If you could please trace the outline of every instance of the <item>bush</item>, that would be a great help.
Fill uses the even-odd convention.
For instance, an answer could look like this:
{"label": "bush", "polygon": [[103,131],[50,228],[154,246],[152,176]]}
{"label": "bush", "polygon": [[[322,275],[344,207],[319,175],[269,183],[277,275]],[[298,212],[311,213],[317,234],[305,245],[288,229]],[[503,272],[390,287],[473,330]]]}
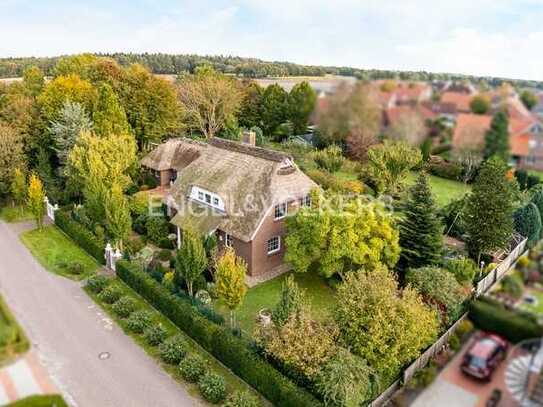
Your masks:
{"label": "bush", "polygon": [[103,302],[108,304],[112,304],[119,300],[121,297],[123,293],[121,289],[117,286],[116,285],[112,285],[107,287],[98,294],[98,296],[99,300]]}
{"label": "bush", "polygon": [[261,405],[258,399],[248,392],[246,391],[243,392],[237,391],[230,395],[227,400],[223,405],[223,407],[260,407]]}
{"label": "bush", "polygon": [[326,170],[332,173],[340,170],[345,160],[342,150],[338,145],[332,145],[322,150],[316,151],[312,153],[312,157],[318,167],[322,169]]}
{"label": "bush", "polygon": [[164,327],[160,324],[154,325],[148,327],[144,332],[144,338],[147,343],[152,346],[157,346],[161,344],[167,337],[168,333]]}
{"label": "bush", "polygon": [[456,334],[461,340],[465,338],[468,334],[472,332],[474,328],[473,323],[468,319],[464,319],[463,321],[459,323],[457,327],[455,332]]}
{"label": "bush", "polygon": [[112,308],[113,312],[121,318],[127,318],[136,310],[137,306],[135,301],[131,297],[127,296],[123,296],[117,301],[113,304]]}
{"label": "bush", "polygon": [[149,240],[157,245],[165,239],[167,240],[168,232],[168,223],[165,218],[161,217],[148,217],[145,224],[146,230],[146,235]]}
{"label": "bush", "polygon": [[174,365],[179,364],[182,359],[184,358],[187,353],[188,346],[185,340],[182,335],[177,335],[167,339],[161,344],[159,349],[161,358],[166,363]]}
{"label": "bush", "polygon": [[461,177],[463,170],[462,166],[458,164],[442,160],[431,160],[427,166],[428,171],[432,174],[442,178],[458,181]]}
{"label": "bush", "polygon": [[82,225],[71,219],[68,213],[63,212],[62,210],[55,211],[55,225],[57,226],[65,233],[69,236],[80,246],[100,263],[105,265],[104,250],[104,246],[103,242],[97,239],[92,232],[91,232]]}
{"label": "bush", "polygon": [[524,290],[524,285],[522,279],[517,275],[506,275],[502,280],[501,285],[502,291],[509,295],[515,299],[519,299],[522,295]]}
{"label": "bush", "polygon": [[207,368],[207,362],[200,356],[195,354],[191,354],[184,358],[179,364],[179,369],[181,374],[184,379],[190,382],[196,382],[204,375]]}
{"label": "bush", "polygon": [[225,381],[223,377],[217,374],[213,373],[208,373],[201,377],[198,383],[199,388],[200,392],[205,399],[210,402],[216,404],[225,399],[226,395],[226,385]]}
{"label": "bush", "polygon": [[171,250],[163,249],[164,250],[160,250],[156,256],[157,259],[161,261],[169,261],[173,258]]}
{"label": "bush", "polygon": [[152,321],[152,314],[148,311],[144,310],[140,310],[132,313],[127,320],[127,328],[131,331],[139,334],[144,333],[145,329],[149,327]]}
{"label": "bush", "polygon": [[527,189],[528,172],[526,170],[520,169],[516,169],[514,173],[514,175],[518,183],[520,190],[523,191]]}
{"label": "bush", "polygon": [[168,290],[143,271],[140,265],[123,260],[116,264],[117,275],[152,305],[167,317],[177,326],[230,369],[243,380],[253,387],[274,404],[286,407],[314,407],[322,404],[305,390],[295,385],[275,368],[265,361],[250,348],[245,341],[233,336],[230,329],[219,326],[205,318],[193,307],[190,301],[171,294]]}
{"label": "bush", "polygon": [[464,285],[468,283],[472,283],[475,276],[478,270],[474,262],[470,258],[460,257],[462,258],[457,258],[447,261],[444,266],[445,266],[446,270],[453,274],[456,280],[460,283]]}
{"label": "bush", "polygon": [[130,254],[134,255],[144,248],[145,245],[141,237],[136,235],[137,236],[130,236],[125,243],[125,250]]}
{"label": "bush", "polygon": [[503,305],[496,301],[485,298],[484,299],[475,301],[471,304],[469,316],[472,322],[480,329],[485,331],[497,333],[512,342],[517,343],[524,340],[543,336],[543,327],[539,326],[535,318],[524,314],[506,309]]}
{"label": "bush", "polygon": [[90,277],[89,277],[86,283],[86,287],[88,287],[90,291],[91,291],[98,294],[108,286],[110,282],[109,278],[103,275],[94,275]]}
{"label": "bush", "polygon": [[132,225],[135,232],[141,235],[146,235],[147,231],[146,225],[149,218],[149,216],[145,215],[138,215],[134,220]]}
{"label": "bush", "polygon": [[425,388],[429,386],[433,382],[437,376],[438,372],[437,365],[434,361],[430,361],[428,365],[422,369],[416,372],[412,379],[411,379],[407,385],[408,388],[414,389]]}
{"label": "bush", "polygon": [[450,347],[454,352],[458,352],[460,350],[461,346],[461,340],[459,336],[455,333],[449,337],[448,343]]}

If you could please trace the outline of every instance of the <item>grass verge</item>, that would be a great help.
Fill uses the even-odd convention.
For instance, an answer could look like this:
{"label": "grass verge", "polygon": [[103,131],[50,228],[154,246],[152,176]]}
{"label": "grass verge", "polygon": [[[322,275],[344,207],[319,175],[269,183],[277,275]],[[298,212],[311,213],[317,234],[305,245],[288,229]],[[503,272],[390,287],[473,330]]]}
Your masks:
{"label": "grass verge", "polygon": [[27,351],[30,346],[28,339],[15,319],[4,300],[0,296],[0,365],[7,364],[16,356]]}
{"label": "grass verge", "polygon": [[24,398],[9,404],[5,407],[69,407],[60,395],[40,395],[38,396],[32,396]]}
{"label": "grass verge", "polygon": [[32,219],[32,215],[30,213],[25,207],[17,206],[7,206],[0,208],[0,219],[4,220],[5,222],[12,223],[27,221]]}
{"label": "grass verge", "polygon": [[[451,201],[460,198],[471,190],[470,186],[467,186],[462,182],[446,179],[432,175],[428,175],[429,183],[436,202],[440,206],[445,206]],[[414,184],[417,178],[418,174],[412,171],[408,176],[406,181],[408,185]]]}
{"label": "grass verge", "polygon": [[67,236],[55,226],[48,226],[39,231],[37,229],[25,232],[20,235],[20,239],[44,268],[56,274],[75,280],[80,280],[87,277],[96,271],[99,266],[97,262],[78,246]]}

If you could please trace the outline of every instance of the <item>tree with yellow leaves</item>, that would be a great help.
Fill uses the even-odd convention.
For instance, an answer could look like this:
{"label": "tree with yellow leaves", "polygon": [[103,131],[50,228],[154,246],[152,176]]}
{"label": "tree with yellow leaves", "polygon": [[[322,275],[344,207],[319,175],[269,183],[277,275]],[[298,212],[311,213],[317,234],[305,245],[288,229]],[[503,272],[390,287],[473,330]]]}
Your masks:
{"label": "tree with yellow leaves", "polygon": [[29,211],[32,215],[36,222],[37,227],[40,231],[43,225],[45,192],[42,183],[40,179],[36,174],[32,174],[30,178],[28,189],[27,198],[27,206]]}
{"label": "tree with yellow leaves", "polygon": [[118,184],[114,184],[105,203],[106,225],[109,233],[113,238],[115,244],[120,251],[123,251],[123,241],[127,239],[131,230],[131,220],[129,206],[121,188]]}
{"label": "tree with yellow leaves", "polygon": [[247,269],[247,265],[243,259],[237,256],[232,248],[227,248],[224,254],[219,258],[215,267],[216,271],[215,274],[216,290],[217,294],[224,302],[230,310],[230,323],[233,329],[235,325],[235,317],[234,312],[241,304],[247,291],[247,287],[245,283],[245,277]]}

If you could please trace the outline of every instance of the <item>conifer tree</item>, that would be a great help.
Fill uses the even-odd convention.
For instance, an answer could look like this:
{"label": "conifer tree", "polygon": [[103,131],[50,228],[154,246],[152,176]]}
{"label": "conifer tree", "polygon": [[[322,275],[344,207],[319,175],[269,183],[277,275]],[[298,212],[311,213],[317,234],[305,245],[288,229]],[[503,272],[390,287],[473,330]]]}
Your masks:
{"label": "conifer tree", "polygon": [[507,115],[505,112],[499,111],[494,116],[492,120],[490,129],[487,132],[485,136],[485,142],[484,157],[487,159],[495,155],[502,159],[504,162],[508,163],[510,150],[509,143],[509,128],[508,130],[509,123]]}
{"label": "conifer tree", "polygon": [[95,133],[100,136],[105,136],[113,134],[129,134],[130,130],[125,111],[121,105],[117,96],[109,84],[102,84],[99,90],[98,98],[94,108],[93,119]]}
{"label": "conifer tree", "polygon": [[533,247],[540,237],[542,225],[541,218],[538,208],[533,202],[530,202],[524,206],[517,209],[514,213],[513,220],[514,218],[514,230],[528,239],[528,246]]}
{"label": "conifer tree", "polygon": [[468,196],[463,216],[468,236],[466,243],[471,256],[479,262],[481,254],[504,248],[508,244],[513,232],[513,212],[514,184],[507,177],[508,167],[499,157],[493,157],[484,162],[473,186],[472,193]]}
{"label": "conifer tree", "polygon": [[404,215],[399,223],[401,252],[400,255],[400,265],[404,268],[416,268],[428,265],[437,265],[441,260],[441,256],[443,244],[442,233],[443,235],[443,228],[438,214],[438,210],[432,195],[427,176],[424,172],[421,172],[416,182],[409,190],[407,199],[404,205]]}

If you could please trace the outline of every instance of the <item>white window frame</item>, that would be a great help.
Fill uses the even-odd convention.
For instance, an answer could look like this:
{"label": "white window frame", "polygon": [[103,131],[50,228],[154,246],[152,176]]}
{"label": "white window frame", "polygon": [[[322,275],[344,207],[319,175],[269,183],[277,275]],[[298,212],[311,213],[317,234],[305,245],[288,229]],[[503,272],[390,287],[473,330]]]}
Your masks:
{"label": "white window frame", "polygon": [[[275,205],[274,210],[274,220],[278,220],[282,219],[286,217],[288,212],[288,206],[286,202],[283,203]],[[285,209],[282,211],[280,211],[284,213],[278,215],[278,210],[280,210],[280,208],[284,208]]]}
{"label": "white window frame", "polygon": [[300,207],[311,207],[311,196],[309,195],[307,195],[303,197],[299,200]]}
{"label": "white window frame", "polygon": [[233,247],[233,242],[232,235],[225,233],[225,238],[224,243],[226,247]]}
{"label": "white window frame", "polygon": [[[281,249],[281,236],[272,236],[267,242],[267,247],[266,247],[268,256],[269,255],[274,254],[280,251]],[[277,248],[270,250],[270,243],[273,239],[277,239]]]}
{"label": "white window frame", "polygon": [[190,193],[190,198],[197,201],[209,206],[217,209],[224,212],[225,211],[225,207],[224,203],[219,195],[196,186],[193,186]]}

